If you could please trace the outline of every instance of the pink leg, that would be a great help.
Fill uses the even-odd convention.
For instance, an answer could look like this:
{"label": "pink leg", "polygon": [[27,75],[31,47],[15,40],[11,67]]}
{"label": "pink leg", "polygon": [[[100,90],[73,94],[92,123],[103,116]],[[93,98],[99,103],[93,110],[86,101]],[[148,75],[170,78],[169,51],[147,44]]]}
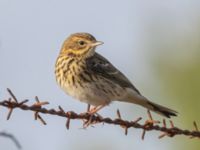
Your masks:
{"label": "pink leg", "polygon": [[107,105],[100,105],[98,106],[97,106],[93,108],[90,110],[89,111],[90,114],[94,114],[98,112],[100,110],[106,106]]}
{"label": "pink leg", "polygon": [[91,105],[89,103],[87,107],[87,112],[91,111],[90,110]]}

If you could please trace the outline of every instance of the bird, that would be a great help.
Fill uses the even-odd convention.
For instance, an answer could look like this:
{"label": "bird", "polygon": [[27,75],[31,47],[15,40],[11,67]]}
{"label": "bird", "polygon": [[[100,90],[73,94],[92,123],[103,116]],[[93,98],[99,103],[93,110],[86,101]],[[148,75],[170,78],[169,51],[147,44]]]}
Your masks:
{"label": "bird", "polygon": [[56,80],[58,84],[65,93],[74,98],[80,101],[88,104],[94,107],[87,112],[93,114],[97,113],[100,110],[114,101],[126,102],[136,104],[163,116],[169,118],[172,116],[177,116],[177,111],[174,110],[155,103],[151,101],[142,95],[139,91],[122,72],[118,70],[115,66],[104,57],[96,52],[96,48],[104,43],[100,41],[97,41],[95,37],[89,33],[83,32],[71,34],[64,42],[62,46],[56,61],[55,68],[55,72]]}

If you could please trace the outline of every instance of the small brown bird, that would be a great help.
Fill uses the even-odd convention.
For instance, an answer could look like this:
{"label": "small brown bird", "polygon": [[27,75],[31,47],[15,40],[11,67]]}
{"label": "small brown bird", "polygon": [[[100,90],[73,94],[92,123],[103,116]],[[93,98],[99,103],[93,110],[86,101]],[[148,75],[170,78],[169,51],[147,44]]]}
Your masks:
{"label": "small brown bird", "polygon": [[95,52],[96,47],[103,44],[103,42],[97,41],[94,36],[88,33],[76,33],[69,36],[65,41],[62,47],[59,55],[56,62],[55,69],[55,73],[57,82],[64,91],[69,95],[81,101],[94,106],[95,107],[88,112],[92,114],[95,113],[99,110],[113,101],[119,101],[137,104],[155,112],[164,116],[170,118],[170,116],[176,116],[176,111],[152,102],[143,96],[127,78],[124,74],[123,74],[109,62],[109,61],[99,54]]}

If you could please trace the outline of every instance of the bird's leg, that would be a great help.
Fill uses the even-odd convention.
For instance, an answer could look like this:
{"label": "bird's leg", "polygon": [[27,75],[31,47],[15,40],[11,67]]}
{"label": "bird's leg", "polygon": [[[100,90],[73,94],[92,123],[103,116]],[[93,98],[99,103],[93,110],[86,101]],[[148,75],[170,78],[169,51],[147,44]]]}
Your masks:
{"label": "bird's leg", "polygon": [[106,106],[105,104],[103,105],[96,106],[91,109],[90,109],[88,113],[92,115],[96,113],[101,109]]}
{"label": "bird's leg", "polygon": [[90,109],[90,105],[88,103],[87,112],[88,113],[91,115],[89,119],[90,120],[83,120],[83,127],[84,129],[88,127],[89,125],[94,124],[96,123],[92,121],[93,114],[94,116],[96,113],[97,116],[102,118],[102,116],[97,113],[97,112],[105,106],[106,106],[106,104],[104,105],[94,106],[94,107]]}
{"label": "bird's leg", "polygon": [[[88,123],[88,120],[84,119],[82,119],[83,121],[83,128],[87,128],[86,127]],[[87,108],[86,112],[80,114],[82,114],[89,113],[90,111],[91,105],[89,104],[87,104]]]}
{"label": "bird's leg", "polygon": [[91,111],[90,110],[91,105],[89,103],[87,107],[87,112]]}

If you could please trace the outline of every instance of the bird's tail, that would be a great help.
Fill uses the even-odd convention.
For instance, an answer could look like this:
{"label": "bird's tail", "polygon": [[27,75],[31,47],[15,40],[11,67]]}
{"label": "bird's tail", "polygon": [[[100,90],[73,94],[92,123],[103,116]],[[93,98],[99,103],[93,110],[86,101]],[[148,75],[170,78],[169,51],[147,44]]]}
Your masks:
{"label": "bird's tail", "polygon": [[177,116],[177,112],[176,111],[166,107],[160,105],[152,102],[147,99],[144,97],[140,95],[137,99],[131,99],[131,102],[129,98],[129,101],[126,102],[129,102],[134,103],[142,106],[161,115],[166,117],[169,118],[172,116]]}
{"label": "bird's tail", "polygon": [[177,112],[176,111],[166,107],[160,105],[149,101],[146,101],[144,107],[146,107],[146,108],[155,112],[168,118],[170,118],[172,116],[177,116]]}

